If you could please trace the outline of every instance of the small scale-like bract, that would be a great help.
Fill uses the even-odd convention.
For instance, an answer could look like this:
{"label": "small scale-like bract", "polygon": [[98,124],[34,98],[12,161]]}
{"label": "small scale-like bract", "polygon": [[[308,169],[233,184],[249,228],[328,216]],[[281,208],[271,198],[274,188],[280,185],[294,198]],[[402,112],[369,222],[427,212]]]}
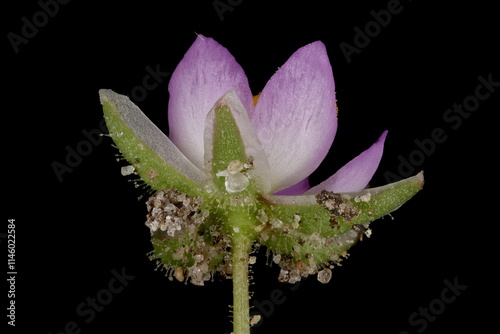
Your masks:
{"label": "small scale-like bract", "polygon": [[235,174],[241,171],[244,167],[243,163],[241,161],[237,160],[234,160],[230,162],[227,168],[228,173],[231,174]]}
{"label": "small scale-like bract", "polygon": [[135,171],[135,168],[131,165],[127,165],[129,166],[125,166],[121,167],[121,173],[123,176],[127,176],[131,174]]}
{"label": "small scale-like bract", "polygon": [[356,203],[363,202],[369,202],[371,198],[371,193],[368,192],[363,195],[357,196],[354,199],[354,200]]}
{"label": "small scale-like bract", "polygon": [[168,236],[173,237],[178,236],[188,231],[194,230],[203,220],[200,216],[201,202],[201,198],[192,198],[175,190],[158,191],[154,196],[150,197],[146,204],[149,213],[147,216],[146,226],[150,228],[152,236],[159,238]]}
{"label": "small scale-like bract", "polygon": [[[272,263],[278,264],[282,270],[279,275],[278,280],[283,282],[296,283],[303,277],[320,273],[319,277],[320,281],[326,282],[330,271],[334,264],[340,264],[343,257],[347,257],[347,250],[365,235],[369,236],[371,232],[368,228],[368,224],[357,224],[350,221],[362,213],[355,207],[356,203],[370,201],[371,195],[360,195],[361,200],[357,201],[352,196],[323,191],[314,197],[319,208],[312,214],[297,208],[298,211],[279,211],[276,207],[266,212],[259,212],[257,218],[262,224],[257,229],[260,234],[260,242],[272,251]],[[316,227],[312,229],[307,227],[313,220],[317,220]]]}
{"label": "small scale-like bract", "polygon": [[331,280],[332,276],[332,271],[328,268],[324,268],[324,269],[318,272],[317,277],[318,281],[324,284],[328,283]]}
{"label": "small scale-like bract", "polygon": [[158,173],[156,169],[151,168],[149,169],[148,169],[146,173],[148,177],[152,178],[150,179],[156,179],[154,178],[158,177]]}
{"label": "small scale-like bract", "polygon": [[224,276],[230,274],[225,261],[229,260],[230,254],[226,251],[230,246],[230,238],[224,235],[220,227],[207,223],[208,214],[202,210],[202,201],[200,197],[191,197],[176,190],[168,189],[157,192],[146,201],[148,211],[146,224],[150,229],[154,250],[149,259],[160,261],[161,265],[178,281],[188,281],[196,285],[204,285],[204,282],[211,280],[215,271]]}
{"label": "small scale-like bract", "polygon": [[178,267],[174,269],[173,275],[178,281],[183,282],[185,278],[184,273],[184,272],[183,268],[179,267]]}
{"label": "small scale-like bract", "polygon": [[316,197],[317,203],[330,212],[330,221],[332,226],[335,226],[338,222],[339,217],[342,217],[348,220],[354,217],[359,214],[358,210],[354,207],[351,201],[345,199],[341,194],[324,190],[317,194]]}
{"label": "small scale-like bract", "polygon": [[262,316],[258,314],[257,315],[253,315],[250,319],[250,326],[254,326],[260,322],[262,318]]}

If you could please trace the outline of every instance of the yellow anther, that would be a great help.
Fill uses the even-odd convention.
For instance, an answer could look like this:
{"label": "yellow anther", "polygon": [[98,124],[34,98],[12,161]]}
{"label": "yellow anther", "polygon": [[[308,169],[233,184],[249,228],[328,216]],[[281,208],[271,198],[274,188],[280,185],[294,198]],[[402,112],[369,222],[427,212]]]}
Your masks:
{"label": "yellow anther", "polygon": [[260,93],[253,97],[253,102],[255,107],[257,103],[259,98],[260,98],[260,96],[262,92],[260,92]]}

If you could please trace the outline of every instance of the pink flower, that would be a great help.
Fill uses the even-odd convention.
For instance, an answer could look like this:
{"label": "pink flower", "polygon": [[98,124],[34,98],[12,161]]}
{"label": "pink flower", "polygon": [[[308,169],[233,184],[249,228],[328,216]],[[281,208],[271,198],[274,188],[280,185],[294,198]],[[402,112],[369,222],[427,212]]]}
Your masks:
{"label": "pink flower", "polygon": [[[337,128],[337,117],[334,79],[324,44],[318,41],[300,48],[277,71],[266,84],[255,105],[246,74],[228,50],[211,38],[199,35],[176,68],[169,84],[170,95],[168,117],[170,129],[169,138],[182,153],[198,170],[203,170],[206,162],[206,118],[218,100],[228,92],[235,92],[226,95],[225,102],[231,105],[238,106],[251,122],[239,124],[241,132],[254,134],[257,138],[256,149],[264,152],[260,157],[262,166],[268,166],[268,170],[260,172],[263,193],[286,195],[316,194],[323,190],[335,192],[358,192],[365,188],[375,172],[381,159],[387,131],[368,149],[349,162],[329,178],[317,186],[310,188],[307,178],[322,162],[333,142]],[[240,127],[251,126],[246,131]]]}
{"label": "pink flower", "polygon": [[[395,210],[417,193],[423,187],[423,174],[378,188],[365,189],[379,165],[387,132],[383,132],[375,143],[317,186],[309,187],[308,177],[320,164],[328,153],[337,129],[337,113],[333,75],[324,44],[315,42],[298,49],[270,79],[257,99],[252,96],[245,73],[228,51],[211,38],[199,36],[176,67],[169,84],[170,97],[168,113],[170,132],[168,137],[145,116],[127,97],[108,90],[100,90],[101,101],[110,135],[123,156],[132,165],[121,168],[124,175],[134,173],[140,176],[141,181],[157,191],[147,202],[148,213],[146,225],[150,228],[154,250],[153,258],[161,260],[165,267],[175,270],[177,280],[189,279],[200,286],[216,272],[226,275],[227,261],[232,260],[232,271],[247,272],[239,260],[247,256],[254,242],[263,245],[280,258],[280,280],[294,282],[323,268],[331,261],[338,263],[347,250],[365,233],[369,237],[368,223]],[[330,276],[330,269],[326,268],[317,278],[326,283]],[[204,234],[203,242],[196,241]]]}

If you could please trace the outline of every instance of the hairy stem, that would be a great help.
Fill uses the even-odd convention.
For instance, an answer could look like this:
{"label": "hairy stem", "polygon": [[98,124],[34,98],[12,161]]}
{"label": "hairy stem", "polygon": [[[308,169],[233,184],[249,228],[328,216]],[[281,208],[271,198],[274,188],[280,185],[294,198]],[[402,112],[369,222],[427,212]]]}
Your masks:
{"label": "hairy stem", "polygon": [[233,239],[232,260],[233,273],[232,277],[233,281],[233,334],[250,334],[249,304],[249,279],[248,277],[249,253],[251,246],[251,239],[242,233],[236,233]]}

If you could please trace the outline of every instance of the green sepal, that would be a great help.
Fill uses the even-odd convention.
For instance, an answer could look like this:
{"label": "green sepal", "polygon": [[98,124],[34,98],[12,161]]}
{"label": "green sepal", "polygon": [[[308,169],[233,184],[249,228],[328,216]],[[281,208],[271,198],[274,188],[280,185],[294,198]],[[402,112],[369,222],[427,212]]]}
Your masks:
{"label": "green sepal", "polygon": [[[167,137],[161,133],[133,103],[125,96],[117,94],[109,90],[101,90],[100,92],[104,115],[109,134],[125,159],[133,166],[134,170],[146,184],[155,190],[160,190],[169,188],[173,189],[177,189],[184,193],[194,196],[202,195],[202,187],[197,183],[169,163],[150,147],[151,145],[144,138],[144,133],[140,133],[132,128],[130,119],[136,123],[136,127],[142,127],[149,131],[143,131],[152,137],[158,133],[150,134],[152,129],[164,136],[160,139],[169,141]],[[197,181],[201,182],[203,178],[201,171],[196,176]],[[174,152],[179,157],[178,160],[186,160],[180,152]],[[171,151],[177,150],[174,146]],[[157,144],[161,145],[164,143],[160,142]]]}
{"label": "green sepal", "polygon": [[260,232],[259,243],[267,247],[275,256],[279,254],[279,265],[289,271],[298,266],[300,275],[304,276],[313,273],[331,262],[339,262],[341,257],[346,255],[346,251],[356,243],[368,230],[369,223],[394,211],[416,194],[423,187],[423,172],[413,177],[378,188],[368,189],[356,194],[336,194],[329,192],[323,192],[317,195],[290,197],[267,197],[268,205],[262,209],[260,219],[262,223],[258,228]]}
{"label": "green sepal", "polygon": [[[226,234],[232,238],[238,236],[254,240],[256,233],[254,227],[260,223],[256,217],[257,208],[260,204],[258,200],[258,193],[256,181],[259,177],[254,174],[262,165],[262,152],[259,152],[256,136],[252,133],[250,121],[237,95],[233,92],[228,92],[217,102],[207,116],[205,134],[205,162],[211,169],[212,178],[214,187],[207,187],[210,191],[209,198],[211,215],[224,227]],[[247,151],[258,153],[256,160],[253,155],[249,156]],[[260,165],[255,167],[254,162]]]}
{"label": "green sepal", "polygon": [[[350,220],[351,224],[366,224],[384,216],[396,210],[420,191],[424,184],[423,172],[421,172],[415,176],[384,186],[365,190],[357,194],[353,194],[351,200],[353,204],[359,211],[360,214]],[[362,201],[363,196],[368,196],[371,198],[367,201]]]}
{"label": "green sepal", "polygon": [[213,127],[213,141],[211,165],[211,171],[214,181],[220,190],[225,190],[224,179],[223,177],[218,177],[216,174],[226,169],[231,162],[237,160],[244,163],[248,160],[245,152],[245,148],[240,134],[238,128],[232,115],[229,107],[225,105],[220,105],[215,108],[214,122]]}
{"label": "green sepal", "polygon": [[206,117],[204,139],[205,164],[209,168],[215,188],[207,190],[217,192],[217,197],[223,197],[227,200],[247,196],[255,197],[257,193],[266,194],[270,192],[270,170],[266,154],[254,130],[246,110],[235,92],[230,90],[217,101]]}

